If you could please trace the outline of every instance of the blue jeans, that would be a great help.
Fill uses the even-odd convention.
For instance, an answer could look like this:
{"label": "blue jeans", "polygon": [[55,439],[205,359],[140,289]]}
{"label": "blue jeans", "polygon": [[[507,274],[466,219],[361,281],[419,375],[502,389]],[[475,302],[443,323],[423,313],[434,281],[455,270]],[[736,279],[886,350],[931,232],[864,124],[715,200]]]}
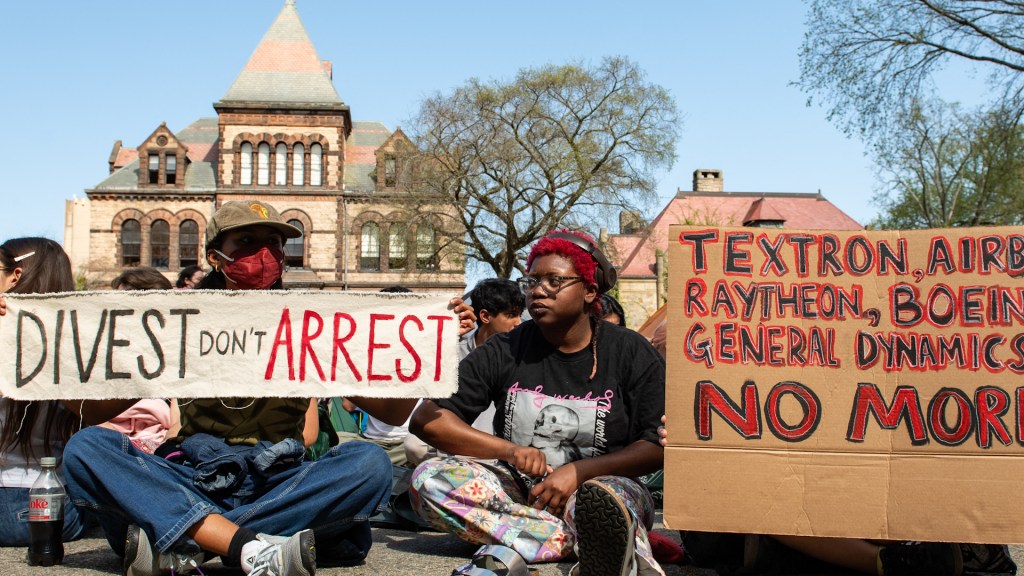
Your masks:
{"label": "blue jeans", "polygon": [[391,463],[381,448],[369,443],[353,443],[335,446],[316,461],[307,461],[273,475],[256,486],[251,477],[230,493],[209,494],[193,485],[194,468],[173,463],[135,448],[125,435],[104,428],[89,427],[73,435],[64,452],[64,470],[70,495],[76,505],[96,516],[115,552],[123,555],[127,526],[136,524],[143,528],[158,551],[167,552],[173,549],[194,549],[195,545],[185,532],[208,514],[219,514],[238,525],[259,533],[287,535],[309,528],[315,531],[319,558],[323,550],[327,562],[349,563],[361,560],[369,550],[368,519],[387,502],[391,488]]}
{"label": "blue jeans", "polygon": [[[0,488],[0,547],[27,546],[29,542],[28,515],[28,488]],[[85,522],[76,507],[68,499],[65,504],[64,515],[63,541],[70,541],[80,538],[84,532],[90,525]]]}

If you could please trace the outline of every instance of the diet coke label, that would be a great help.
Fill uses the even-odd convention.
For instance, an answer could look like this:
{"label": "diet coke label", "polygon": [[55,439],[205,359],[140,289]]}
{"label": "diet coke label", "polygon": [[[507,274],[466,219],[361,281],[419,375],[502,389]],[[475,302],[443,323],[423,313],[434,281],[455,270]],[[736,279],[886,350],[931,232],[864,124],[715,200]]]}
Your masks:
{"label": "diet coke label", "polygon": [[34,522],[56,520],[62,518],[63,513],[64,499],[64,495],[49,495],[47,496],[37,496],[32,498],[29,503],[28,520]]}

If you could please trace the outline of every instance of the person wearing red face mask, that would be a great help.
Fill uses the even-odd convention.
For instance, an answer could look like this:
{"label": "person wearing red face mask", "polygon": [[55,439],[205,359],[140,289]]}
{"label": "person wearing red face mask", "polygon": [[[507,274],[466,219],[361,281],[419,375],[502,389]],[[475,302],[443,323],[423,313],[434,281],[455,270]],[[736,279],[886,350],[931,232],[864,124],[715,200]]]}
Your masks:
{"label": "person wearing red face mask", "polygon": [[207,228],[207,261],[214,270],[199,283],[198,288],[203,289],[261,290],[281,287],[285,256],[283,247],[285,240],[302,236],[300,230],[286,223],[271,205],[255,201],[236,201],[225,203],[217,212]]}
{"label": "person wearing red face mask", "polygon": [[[315,461],[304,461],[305,446],[317,433],[315,405],[309,398],[201,398],[179,401],[181,426],[178,436],[167,441],[151,455],[123,442],[120,434],[100,427],[83,430],[68,447],[64,461],[69,490],[82,505],[95,513],[113,548],[124,557],[125,574],[132,576],[201,573],[199,566],[209,557],[220,556],[226,565],[239,566],[250,576],[313,576],[317,565],[353,565],[362,561],[371,546],[370,526],[365,520],[386,502],[391,490],[391,463],[380,447],[366,442],[337,445]],[[300,230],[286,223],[272,206],[258,201],[227,202],[214,213],[207,227],[207,260],[213,269],[199,285],[199,289],[261,290],[282,288],[284,240],[301,236]],[[413,399],[354,399],[361,408],[390,424],[403,423],[417,401]],[[211,474],[225,460],[249,462],[245,477]]]}

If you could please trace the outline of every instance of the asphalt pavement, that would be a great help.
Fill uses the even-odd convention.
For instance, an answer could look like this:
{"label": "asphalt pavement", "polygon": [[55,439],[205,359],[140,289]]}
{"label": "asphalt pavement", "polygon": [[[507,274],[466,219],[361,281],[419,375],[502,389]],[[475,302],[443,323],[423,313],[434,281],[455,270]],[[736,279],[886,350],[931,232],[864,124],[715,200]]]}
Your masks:
{"label": "asphalt pavement", "polygon": [[[449,576],[455,567],[467,561],[477,547],[449,535],[433,532],[412,532],[374,528],[374,546],[367,560],[363,565],[351,568],[326,568],[317,571],[318,576]],[[122,573],[120,559],[111,552],[103,538],[97,533],[88,538],[66,544],[64,565],[45,568],[28,566],[25,562],[25,550],[18,548],[0,548],[0,576],[81,576],[118,575]],[[572,562],[535,564],[539,576],[566,576],[572,566]],[[715,576],[715,572],[683,566],[665,566],[666,576]],[[239,575],[240,571],[223,568],[217,561],[202,565],[203,575]],[[1012,555],[1019,565],[1024,561],[1024,546],[1011,546]],[[678,531],[659,530],[664,534],[678,540]]]}
{"label": "asphalt pavement", "polygon": [[[413,532],[374,528],[374,545],[364,565],[350,568],[326,568],[317,570],[317,576],[449,576],[454,568],[468,561],[477,547],[450,535],[434,532]],[[118,575],[122,573],[120,559],[112,553],[100,533],[90,533],[91,537],[66,544],[64,564],[54,567],[30,567],[25,562],[25,548],[0,548],[0,576],[81,576]],[[534,564],[539,576],[566,576],[572,566],[573,562]],[[713,576],[715,572],[670,565],[666,570],[666,576]],[[240,575],[241,571],[223,568],[216,560],[201,566],[205,575]],[[663,533],[678,540],[678,531],[663,531]]]}

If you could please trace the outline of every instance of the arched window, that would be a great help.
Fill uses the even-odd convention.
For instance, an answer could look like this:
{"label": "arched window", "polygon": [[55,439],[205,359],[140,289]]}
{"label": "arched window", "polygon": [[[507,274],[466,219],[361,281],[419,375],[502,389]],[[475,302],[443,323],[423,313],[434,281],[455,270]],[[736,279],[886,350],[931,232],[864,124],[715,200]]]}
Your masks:
{"label": "arched window", "polygon": [[293,149],[293,160],[292,181],[293,185],[301,186],[304,185],[305,150],[303,143],[296,143]]}
{"label": "arched window", "polygon": [[310,185],[314,186],[318,186],[322,185],[322,145],[315,143],[310,146],[310,154],[311,158],[310,163]]}
{"label": "arched window", "polygon": [[241,146],[240,157],[241,170],[240,177],[240,185],[252,185],[253,149],[252,144],[248,142],[244,142]]}
{"label": "arched window", "polygon": [[433,270],[437,268],[436,247],[436,237],[433,225],[426,223],[422,223],[417,227],[416,240],[416,248],[417,268],[423,270]]}
{"label": "arched window", "polygon": [[179,226],[179,268],[183,268],[199,264],[198,253],[199,255],[199,232],[198,225],[194,220],[188,219],[182,222]]}
{"label": "arched window", "polygon": [[257,185],[269,185],[270,160],[270,144],[263,142],[257,146]]}
{"label": "arched window", "polygon": [[287,145],[280,141],[275,147],[275,185],[287,185]]}
{"label": "arched window", "polygon": [[151,258],[151,266],[160,269],[167,269],[169,266],[169,254],[170,234],[168,221],[162,220],[157,220],[152,223],[150,234]]}
{"label": "arched window", "polygon": [[399,223],[393,223],[389,225],[388,241],[389,269],[394,270],[400,270],[407,268],[407,237],[405,224]]}
{"label": "arched window", "polygon": [[130,219],[123,222],[121,226],[121,240],[122,266],[132,267],[141,265],[141,226],[138,220]]}
{"label": "arched window", "polygon": [[373,222],[368,222],[361,227],[360,260],[360,269],[370,271],[380,271],[380,256],[379,227],[377,223]]}
{"label": "arched window", "polygon": [[[304,236],[295,238],[287,239],[284,248],[286,265],[295,268],[301,268],[305,266],[304,255]],[[304,226],[300,220],[292,219],[287,223],[297,228],[305,234]]]}

